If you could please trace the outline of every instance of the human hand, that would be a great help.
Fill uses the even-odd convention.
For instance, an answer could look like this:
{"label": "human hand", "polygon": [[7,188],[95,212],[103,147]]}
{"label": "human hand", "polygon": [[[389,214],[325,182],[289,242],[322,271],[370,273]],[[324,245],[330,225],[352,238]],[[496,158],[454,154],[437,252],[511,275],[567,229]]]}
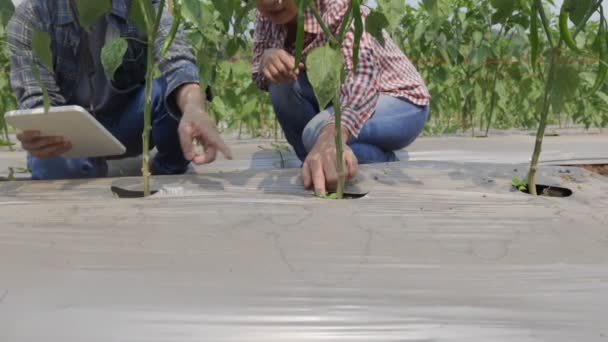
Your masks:
{"label": "human hand", "polygon": [[[221,137],[217,129],[215,124],[211,119],[206,111],[206,101],[198,84],[186,84],[178,89],[176,96],[178,105],[182,111],[182,116],[178,127],[178,131],[181,147],[185,158],[197,165],[201,165],[211,163],[216,160],[218,151],[222,153],[227,159],[232,159],[232,155],[230,150]],[[195,148],[196,143],[202,145],[204,153],[199,152]]]}
{"label": "human hand", "polygon": [[41,136],[40,132],[36,131],[25,131],[17,134],[17,138],[21,143],[24,150],[34,157],[43,160],[58,157],[72,149],[72,144],[66,139],[62,137],[48,136]]}
{"label": "human hand", "polygon": [[274,84],[279,84],[296,80],[299,74],[299,71],[304,69],[304,64],[301,62],[296,70],[295,65],[295,58],[283,49],[268,49],[263,53],[261,64],[261,69],[264,76],[267,80]]}
{"label": "human hand", "polygon": [[[303,165],[302,173],[303,183],[307,189],[313,188],[316,194],[323,194],[329,191],[335,191],[337,187],[338,177],[336,159],[336,148],[334,135],[335,129],[331,126],[327,126],[322,131],[314,147],[307,157]],[[356,157],[346,142],[348,140],[349,134],[347,130],[343,130],[343,159],[345,176],[346,180],[350,180],[356,176],[358,166],[358,162]]]}
{"label": "human hand", "polygon": [[[182,149],[185,158],[197,165],[209,164],[216,160],[218,151],[222,153],[227,159],[232,159],[232,155],[230,150],[221,137],[215,125],[211,120],[206,113],[184,113],[180,122],[178,130]],[[194,148],[197,143],[203,146],[204,153],[202,154]]]}

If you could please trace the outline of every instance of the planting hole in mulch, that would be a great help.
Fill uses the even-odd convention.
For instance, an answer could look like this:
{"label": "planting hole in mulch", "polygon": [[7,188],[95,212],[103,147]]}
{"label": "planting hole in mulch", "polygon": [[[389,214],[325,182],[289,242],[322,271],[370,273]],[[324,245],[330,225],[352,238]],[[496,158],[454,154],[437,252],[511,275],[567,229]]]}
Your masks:
{"label": "planting hole in mulch", "polygon": [[[569,197],[573,195],[573,191],[569,189],[565,188],[552,186],[542,185],[537,185],[536,187],[538,196],[550,197],[561,198],[565,198]],[[523,193],[529,194],[529,190],[524,190]]]}
{"label": "planting hole in mulch", "polygon": [[352,200],[355,199],[360,199],[365,197],[366,195],[367,197],[367,193],[345,193],[344,195],[344,199]]}
{"label": "planting hole in mulch", "polygon": [[[344,193],[343,196],[343,200],[354,200],[363,198],[369,194],[367,193]],[[332,200],[337,200],[336,193],[330,192],[330,193],[323,195],[319,195],[313,194],[318,198]]]}
{"label": "planting hole in mulch", "polygon": [[[116,186],[112,186],[111,188],[111,192],[117,197],[121,199],[129,199],[144,198],[144,191],[142,190],[129,189],[123,188]],[[159,190],[155,189],[151,189],[151,195],[157,194]]]}

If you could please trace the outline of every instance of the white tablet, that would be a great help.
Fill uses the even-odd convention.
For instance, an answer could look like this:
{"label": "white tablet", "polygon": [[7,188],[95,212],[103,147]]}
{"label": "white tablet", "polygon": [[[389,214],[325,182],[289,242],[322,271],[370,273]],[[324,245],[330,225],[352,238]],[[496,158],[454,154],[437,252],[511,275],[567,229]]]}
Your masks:
{"label": "white tablet", "polygon": [[59,136],[64,137],[72,143],[72,149],[61,156],[68,158],[78,158],[112,156],[119,156],[125,153],[126,149],[110,132],[82,107],[76,106],[61,106],[59,107],[51,107],[48,113],[45,113],[43,108],[28,110],[19,110],[6,113],[5,118],[7,123],[18,130],[24,131],[31,130],[40,131],[42,136]]}

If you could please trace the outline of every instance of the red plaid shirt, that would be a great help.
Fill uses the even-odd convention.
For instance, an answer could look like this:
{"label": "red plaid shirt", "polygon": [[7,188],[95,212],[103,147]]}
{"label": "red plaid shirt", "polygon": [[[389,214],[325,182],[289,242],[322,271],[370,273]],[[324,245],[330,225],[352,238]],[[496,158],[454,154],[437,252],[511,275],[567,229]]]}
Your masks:
{"label": "red plaid shirt", "polygon": [[[380,94],[405,98],[415,104],[423,106],[428,105],[430,100],[430,95],[421,77],[414,66],[390,38],[387,33],[384,33],[386,42],[384,47],[369,34],[364,33],[360,43],[360,55],[357,73],[353,73],[353,60],[354,28],[350,29],[343,43],[342,50],[347,77],[341,91],[341,102],[343,110],[343,124],[353,136],[357,137],[364,124],[374,113]],[[282,48],[294,54],[295,46],[284,46],[287,33],[286,27],[279,25],[275,25],[268,19],[257,13],[253,61],[253,79],[257,86],[264,90],[268,89],[269,84],[260,70],[261,59],[265,50],[273,48]],[[350,1],[346,0],[315,0],[324,21],[333,33],[337,33]],[[305,47],[303,52],[304,56],[313,49],[322,46],[327,43],[326,36],[310,10],[305,15]],[[362,8],[363,15],[367,16],[370,11],[366,8]]]}

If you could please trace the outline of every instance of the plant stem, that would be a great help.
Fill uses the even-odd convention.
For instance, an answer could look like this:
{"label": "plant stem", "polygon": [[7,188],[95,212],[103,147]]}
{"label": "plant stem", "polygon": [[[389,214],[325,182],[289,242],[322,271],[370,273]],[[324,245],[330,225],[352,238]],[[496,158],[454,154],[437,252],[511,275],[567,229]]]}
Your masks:
{"label": "plant stem", "polygon": [[491,100],[490,104],[490,108],[488,116],[488,121],[486,127],[485,134],[486,138],[489,134],[489,131],[491,127],[494,115],[497,99],[497,90],[496,90],[499,71],[500,71],[500,65],[497,65],[496,68],[493,81],[492,90]]}
{"label": "plant stem", "polygon": [[342,112],[340,100],[341,96],[341,87],[338,87],[336,93],[334,100],[335,122],[335,133],[336,155],[336,161],[338,180],[336,193],[337,199],[343,199],[344,195],[345,180],[344,165],[343,151],[342,130],[342,126],[341,122],[342,118]]}
{"label": "plant stem", "polygon": [[462,130],[465,131],[469,128],[469,102],[467,97],[465,97],[461,112],[461,122]]}
{"label": "plant stem", "polygon": [[484,120],[485,116],[484,115],[480,115],[479,130],[481,132],[483,132],[484,128]]}
{"label": "plant stem", "polygon": [[352,0],[346,12],[346,13],[343,18],[344,18],[341,25],[337,38],[339,41],[343,41],[346,35],[347,31],[347,29],[351,26],[353,19],[351,15],[353,10],[353,5]]}
{"label": "plant stem", "polygon": [[261,109],[259,115],[259,128],[260,136],[265,136],[265,131],[264,133],[265,127],[264,119],[265,121],[264,112],[264,107],[262,104]]}
{"label": "plant stem", "polygon": [[154,41],[152,36],[149,37],[147,56],[147,65],[148,65],[146,73],[145,90],[144,122],[142,137],[143,144],[142,159],[142,170],[143,180],[144,196],[147,197],[151,195],[150,183],[149,158],[150,135],[151,121],[151,101],[153,77],[153,68],[151,67],[153,63],[153,48]]}
{"label": "plant stem", "polygon": [[[154,79],[154,48],[157,34],[165,5],[166,0],[161,0],[159,6],[153,27],[148,27],[147,65],[146,63],[145,90],[144,123],[142,138],[143,145],[142,158],[142,169],[144,196],[147,197],[151,195],[149,162],[150,160],[149,153],[150,141],[151,119],[152,87]],[[143,12],[146,13],[143,4],[140,2]]]}
{"label": "plant stem", "polygon": [[542,110],[538,129],[536,137],[536,142],[533,154],[528,177],[528,189],[530,194],[534,196],[538,196],[536,189],[536,178],[538,166],[538,163],[542,149],[542,145],[551,105],[551,94],[553,90],[555,75],[555,68],[561,54],[561,43],[557,48],[552,49],[552,56],[550,60],[549,73],[545,83],[545,91]]}
{"label": "plant stem", "polygon": [[338,41],[336,37],[331,31],[328,26],[324,23],[323,19],[320,13],[313,2],[312,2],[310,6],[310,8],[317,21],[321,27],[329,42],[339,46],[342,45]]}
{"label": "plant stem", "polygon": [[553,37],[550,28],[550,22],[547,16],[542,3],[542,0],[535,0],[537,3],[538,10],[540,15],[542,24],[545,31],[548,42],[551,47],[551,48],[555,48],[554,42],[553,41]]}
{"label": "plant stem", "polygon": [[278,120],[275,115],[274,122],[274,141],[277,142],[278,142]]}

